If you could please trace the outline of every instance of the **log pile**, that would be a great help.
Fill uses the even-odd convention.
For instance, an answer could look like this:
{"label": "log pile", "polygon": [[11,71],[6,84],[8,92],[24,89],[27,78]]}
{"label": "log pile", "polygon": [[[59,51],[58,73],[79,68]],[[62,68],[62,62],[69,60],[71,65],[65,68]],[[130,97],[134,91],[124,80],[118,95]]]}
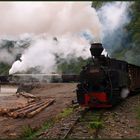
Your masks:
{"label": "log pile", "polygon": [[20,92],[19,95],[21,95],[26,98],[38,98],[32,94],[24,92]]}
{"label": "log pile", "polygon": [[8,109],[0,108],[0,113],[1,115],[5,115],[13,118],[26,118],[24,117],[30,118],[34,116],[50,105],[53,104],[54,100],[55,99],[48,99],[43,101],[41,100],[34,102],[28,104],[22,107],[18,107],[13,109]]}

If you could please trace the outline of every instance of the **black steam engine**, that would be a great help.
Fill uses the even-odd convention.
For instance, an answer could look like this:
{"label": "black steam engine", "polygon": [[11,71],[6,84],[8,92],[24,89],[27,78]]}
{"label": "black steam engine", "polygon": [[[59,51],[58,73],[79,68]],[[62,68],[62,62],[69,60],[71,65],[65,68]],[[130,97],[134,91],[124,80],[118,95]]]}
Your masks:
{"label": "black steam engine", "polygon": [[84,66],[80,74],[80,81],[78,85],[77,86],[77,96],[78,102],[81,106],[96,107],[98,108],[103,107],[110,107],[114,105],[120,101],[125,98],[130,94],[133,94],[134,91],[138,91],[140,88],[140,67],[133,65],[127,63],[127,62],[114,59],[105,56],[101,54],[103,50],[102,44],[98,43],[93,43],[95,44],[91,44],[91,48],[90,49],[92,57],[92,61],[88,64]]}

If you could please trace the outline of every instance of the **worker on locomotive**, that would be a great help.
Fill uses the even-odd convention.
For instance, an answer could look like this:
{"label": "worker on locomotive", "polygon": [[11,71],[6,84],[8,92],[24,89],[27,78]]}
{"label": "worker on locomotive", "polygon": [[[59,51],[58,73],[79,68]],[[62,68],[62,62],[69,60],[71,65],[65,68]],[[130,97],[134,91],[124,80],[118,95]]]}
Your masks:
{"label": "worker on locomotive", "polygon": [[102,44],[98,43],[91,44],[91,46],[90,51],[92,56],[92,60],[88,65],[84,66],[80,74],[80,81],[78,85],[77,86],[77,99],[79,104],[83,106],[94,107],[98,107],[96,108],[103,107],[110,107],[128,96],[129,92],[130,83],[130,79],[128,73],[128,65],[126,62],[114,59],[112,59],[101,54],[103,50]]}

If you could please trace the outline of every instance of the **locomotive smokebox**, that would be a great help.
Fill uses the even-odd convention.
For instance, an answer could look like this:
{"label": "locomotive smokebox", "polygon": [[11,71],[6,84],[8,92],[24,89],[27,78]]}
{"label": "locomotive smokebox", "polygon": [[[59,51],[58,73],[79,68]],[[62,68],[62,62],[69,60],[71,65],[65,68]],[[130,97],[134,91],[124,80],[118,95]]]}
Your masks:
{"label": "locomotive smokebox", "polygon": [[93,43],[92,45],[91,43],[91,48],[90,49],[91,55],[95,57],[99,57],[101,54],[103,50],[102,44],[100,43]]}

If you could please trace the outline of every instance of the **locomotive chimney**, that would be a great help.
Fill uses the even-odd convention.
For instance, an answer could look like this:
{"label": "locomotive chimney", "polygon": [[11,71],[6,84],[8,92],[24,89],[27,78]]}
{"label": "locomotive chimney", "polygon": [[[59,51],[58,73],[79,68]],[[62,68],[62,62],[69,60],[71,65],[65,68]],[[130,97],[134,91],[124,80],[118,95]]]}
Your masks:
{"label": "locomotive chimney", "polygon": [[91,43],[90,51],[92,56],[95,56],[93,57],[98,58],[101,54],[103,50],[102,44],[100,43],[93,43],[92,45]]}

